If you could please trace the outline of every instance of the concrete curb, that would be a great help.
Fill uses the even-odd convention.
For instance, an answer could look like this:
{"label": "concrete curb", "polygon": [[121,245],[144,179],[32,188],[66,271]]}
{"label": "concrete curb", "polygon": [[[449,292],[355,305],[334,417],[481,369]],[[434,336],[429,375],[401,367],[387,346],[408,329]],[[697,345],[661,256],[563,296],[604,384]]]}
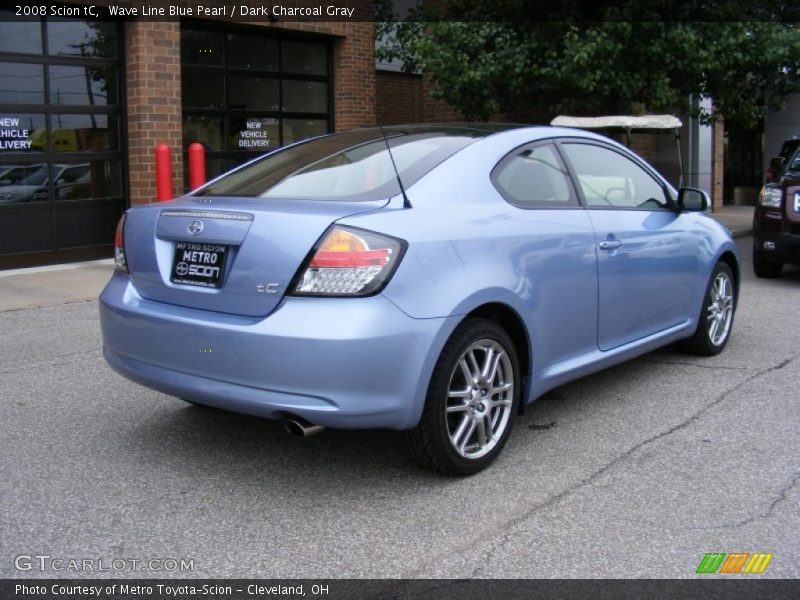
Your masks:
{"label": "concrete curb", "polygon": [[75,270],[95,267],[114,266],[114,258],[80,262],[32,267],[26,267],[14,269],[9,269],[0,271],[0,278],[21,275],[33,275],[39,273],[45,273],[59,271]]}
{"label": "concrete curb", "polygon": [[0,279],[0,312],[51,306],[97,299],[100,293],[113,274],[113,261],[103,260],[65,265],[57,265],[5,271]]}

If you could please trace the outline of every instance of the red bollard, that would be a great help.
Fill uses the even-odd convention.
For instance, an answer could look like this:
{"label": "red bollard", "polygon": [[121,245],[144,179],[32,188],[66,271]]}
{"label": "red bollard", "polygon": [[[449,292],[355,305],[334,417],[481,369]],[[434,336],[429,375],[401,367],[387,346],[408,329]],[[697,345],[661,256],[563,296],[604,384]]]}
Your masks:
{"label": "red bollard", "polygon": [[204,146],[200,143],[195,142],[190,145],[188,149],[189,185],[190,192],[205,184],[206,180],[206,175],[205,152]]}
{"label": "red bollard", "polygon": [[156,192],[156,198],[159,202],[173,200],[171,151],[167,144],[162,143],[155,147]]}

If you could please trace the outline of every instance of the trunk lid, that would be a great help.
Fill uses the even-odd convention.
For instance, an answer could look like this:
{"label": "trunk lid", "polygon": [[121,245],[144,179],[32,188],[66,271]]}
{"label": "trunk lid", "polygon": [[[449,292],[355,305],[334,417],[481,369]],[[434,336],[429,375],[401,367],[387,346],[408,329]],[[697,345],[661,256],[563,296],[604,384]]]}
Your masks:
{"label": "trunk lid", "polygon": [[[382,208],[389,200],[350,202],[346,201],[187,197],[172,202],[133,209],[127,214],[125,226],[125,252],[133,285],[143,298],[192,308],[246,316],[266,316],[278,306],[297,272],[314,245],[333,222],[344,217]],[[177,266],[183,257],[194,258],[184,252],[218,250],[219,260],[208,268],[219,265],[219,287],[204,287],[174,282],[176,269],[183,274],[187,268]]]}

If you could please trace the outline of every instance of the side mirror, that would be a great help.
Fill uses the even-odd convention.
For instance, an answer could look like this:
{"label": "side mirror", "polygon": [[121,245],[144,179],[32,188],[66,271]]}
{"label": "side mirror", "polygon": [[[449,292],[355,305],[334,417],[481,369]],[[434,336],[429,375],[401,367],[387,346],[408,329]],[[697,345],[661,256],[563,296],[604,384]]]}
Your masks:
{"label": "side mirror", "polygon": [[695,188],[690,188],[686,187],[680,189],[678,195],[678,206],[681,211],[700,212],[707,210],[711,203],[708,195],[705,191]]}

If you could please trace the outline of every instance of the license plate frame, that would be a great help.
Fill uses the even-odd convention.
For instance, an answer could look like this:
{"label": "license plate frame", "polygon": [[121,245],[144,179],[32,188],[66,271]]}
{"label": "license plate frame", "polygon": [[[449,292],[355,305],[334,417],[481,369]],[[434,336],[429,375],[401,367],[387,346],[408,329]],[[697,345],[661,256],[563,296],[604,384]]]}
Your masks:
{"label": "license plate frame", "polygon": [[170,273],[170,281],[175,284],[217,289],[221,287],[230,247],[226,245],[197,242],[180,241],[175,243],[172,265]]}

